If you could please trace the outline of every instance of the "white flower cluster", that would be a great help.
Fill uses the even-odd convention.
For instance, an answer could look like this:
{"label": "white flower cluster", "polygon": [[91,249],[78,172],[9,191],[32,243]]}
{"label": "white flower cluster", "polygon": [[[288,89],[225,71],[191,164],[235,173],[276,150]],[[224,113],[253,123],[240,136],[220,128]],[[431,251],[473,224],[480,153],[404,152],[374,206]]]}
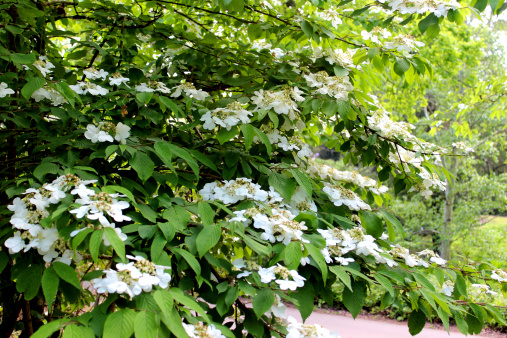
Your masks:
{"label": "white flower cluster", "polygon": [[272,58],[279,59],[283,58],[286,54],[281,48],[272,48],[271,44],[266,42],[265,39],[261,39],[254,41],[252,44],[252,49],[259,51],[265,49],[269,50],[270,54],[274,57]]}
{"label": "white flower cluster", "polygon": [[133,256],[127,255],[126,257],[133,261],[126,264],[120,263],[116,265],[116,270],[110,269],[104,271],[106,278],[96,278],[91,280],[92,285],[96,288],[98,293],[107,293],[128,294],[131,298],[144,292],[150,292],[153,288],[153,286],[157,285],[164,289],[168,288],[171,279],[171,275],[164,271],[172,268],[166,266],[156,265],[140,256]]}
{"label": "white flower cluster", "polygon": [[394,37],[392,41],[385,42],[383,46],[387,49],[395,49],[401,52],[404,51],[408,52],[417,51],[419,47],[426,45],[422,42],[416,41],[413,36],[406,34],[401,34],[395,37]]}
{"label": "white flower cluster", "polygon": [[358,68],[353,61],[353,56],[356,50],[348,50],[344,51],[340,49],[335,50],[330,48],[324,50],[319,47],[316,47],[314,53],[314,59],[324,57],[330,64],[335,65],[335,64],[349,70]]}
{"label": "white flower cluster", "polygon": [[456,9],[461,7],[459,3],[455,0],[396,0],[392,1],[382,0],[378,0],[383,3],[387,2],[392,11],[399,11],[400,14],[424,14],[427,12],[433,13],[437,17],[446,16],[450,9],[456,10]]}
{"label": "white flower cluster", "polygon": [[4,98],[5,96],[10,95],[15,93],[15,91],[9,88],[8,89],[8,85],[4,82],[1,82],[0,85],[0,98]]}
{"label": "white flower cluster", "polygon": [[288,333],[285,338],[340,338],[337,332],[332,332],[318,324],[312,324],[314,325],[298,323],[294,317],[288,316],[288,325],[287,327]]}
{"label": "white flower cluster", "polygon": [[303,75],[310,87],[316,87],[315,93],[324,95],[328,95],[335,98],[339,100],[348,100],[348,93],[354,90],[354,88],[350,82],[348,76],[341,77],[337,76],[331,76],[325,71],[321,71],[315,74]]}
{"label": "white flower cluster", "polygon": [[164,83],[155,81],[148,81],[150,82],[138,84],[135,88],[135,90],[139,92],[152,92],[157,91],[168,94],[172,91],[170,89],[166,87]]}
{"label": "white flower cluster", "polygon": [[411,141],[416,140],[415,136],[410,131],[416,127],[408,123],[404,122],[396,122],[391,120],[388,115],[388,112],[382,109],[379,109],[367,117],[368,125],[371,129],[375,130],[379,135],[388,138],[400,138],[406,141]]}
{"label": "white flower cluster", "polygon": [[79,81],[74,85],[69,85],[69,86],[72,90],[78,94],[83,95],[90,93],[90,94],[95,96],[100,95],[102,96],[108,94],[109,90],[91,82]]}
{"label": "white flower cluster", "polygon": [[[434,263],[441,266],[446,264],[448,262],[443,259],[431,250],[427,249],[422,251],[418,253],[418,256],[411,254],[408,249],[401,246],[397,244],[397,245],[393,246],[389,252],[392,256],[397,258],[404,259],[407,266],[412,267],[418,266],[429,267],[429,263]],[[429,262],[422,259],[419,257],[429,257]]]}
{"label": "white flower cluster", "polygon": [[128,78],[123,77],[120,73],[117,72],[112,74],[111,75],[109,78],[109,83],[111,86],[116,85],[118,86],[122,84],[122,83],[125,84],[131,80]]}
{"label": "white flower cluster", "polygon": [[198,89],[196,89],[194,85],[191,83],[186,82],[181,84],[174,88],[175,90],[173,94],[171,94],[171,97],[175,97],[176,98],[182,95],[182,92],[187,96],[195,99],[200,101],[204,101],[209,95],[208,93],[202,90]]}
{"label": "white flower cluster", "polygon": [[201,121],[205,122],[202,127],[208,130],[212,130],[218,125],[229,130],[234,126],[235,126],[241,121],[244,125],[250,122],[249,116],[253,114],[253,113],[247,110],[238,102],[234,102],[229,104],[228,104],[226,108],[217,108],[212,111],[208,111],[201,117]]}
{"label": "white flower cluster", "polygon": [[485,284],[472,284],[470,285],[479,291],[479,292],[492,295],[493,296],[499,295],[498,294],[498,293],[490,290],[490,286]]}
{"label": "white flower cluster", "polygon": [[292,137],[281,136],[278,132],[274,132],[267,135],[270,141],[274,144],[281,148],[285,151],[296,151],[297,157],[302,158],[309,157],[313,155],[313,153],[310,146],[306,143],[298,136],[290,136]]}
{"label": "white flower cluster", "polygon": [[46,227],[41,227],[41,221],[50,216],[49,207],[58,203],[67,196],[66,192],[73,188],[80,186],[85,186],[95,182],[94,180],[84,181],[73,175],[68,174],[59,177],[49,184],[44,184],[41,188],[37,189],[31,188],[26,190],[22,199],[18,197],[13,200],[13,204],[6,207],[14,213],[10,221],[14,228],[20,230],[15,232],[14,237],[9,238],[5,241],[5,245],[11,254],[22,251],[26,252],[31,249],[37,249],[38,253],[43,256],[44,261],[49,262],[54,260],[62,262],[69,265],[73,256],[76,261],[80,261],[80,256],[74,253],[68,248],[67,243],[61,240],[57,228],[53,225]]}
{"label": "white flower cluster", "polygon": [[187,334],[190,338],[227,338],[212,324],[207,326],[200,323],[194,325],[190,324],[182,323],[183,326]]}
{"label": "white flower cluster", "polygon": [[319,178],[323,180],[336,180],[342,182],[351,183],[359,187],[364,188],[369,190],[375,194],[382,194],[387,192],[389,189],[385,186],[378,186],[377,182],[371,178],[360,175],[357,171],[340,171],[330,166],[324,164],[320,164],[316,163],[312,158],[308,162],[307,172],[314,178]]}
{"label": "white flower cluster", "polygon": [[[75,202],[81,205],[79,208],[69,211],[74,214],[79,220],[85,216],[91,220],[98,220],[101,225],[107,227],[114,227],[105,216],[107,215],[114,219],[117,222],[130,221],[131,218],[122,214],[122,210],[126,209],[130,206],[128,202],[124,201],[118,201],[117,197],[125,197],[124,195],[114,194],[103,192],[96,193],[95,191],[88,188],[83,184],[81,184],[71,192],[72,196],[78,194],[79,198]],[[121,230],[116,228],[115,229],[117,233],[121,234]]]}
{"label": "white flower cluster", "polygon": [[126,144],[126,140],[130,135],[130,127],[120,122],[116,126],[111,122],[100,122],[96,125],[91,124],[87,125],[87,130],[84,134],[86,138],[90,140],[94,143],[99,142],[114,142],[114,139],[118,141],[122,144]]}
{"label": "white flower cluster", "polygon": [[326,241],[326,247],[321,251],[327,263],[332,263],[334,258],[335,262],[341,265],[347,265],[350,263],[355,261],[355,259],[351,257],[343,257],[346,253],[353,252],[358,255],[361,254],[365,256],[372,256],[380,263],[387,263],[391,266],[397,265],[393,260],[380,255],[380,253],[385,253],[375,242],[375,238],[369,235],[366,235],[362,227],[354,227],[354,228],[346,230],[335,228],[328,230],[317,229],[318,231]]}
{"label": "white flower cluster", "polygon": [[219,200],[226,204],[233,204],[243,200],[250,199],[255,201],[266,202],[269,198],[279,200],[281,200],[280,195],[271,188],[269,192],[262,190],[261,186],[255,183],[252,183],[252,180],[247,178],[236,178],[238,179],[221,182],[214,182],[205,184],[203,188],[199,192],[204,200]]}
{"label": "white flower cluster", "polygon": [[442,293],[448,296],[452,296],[452,294],[454,290],[454,283],[450,280],[448,280],[444,282],[440,291]]}
{"label": "white flower cluster", "polygon": [[57,106],[67,102],[67,101],[60,93],[49,86],[42,86],[44,87],[40,88],[34,92],[31,96],[36,102],[39,102],[43,100],[43,99],[47,99],[51,101],[53,106]]}
{"label": "white flower cluster", "polygon": [[273,109],[278,114],[287,115],[292,122],[297,118],[296,112],[299,112],[297,102],[301,102],[306,99],[300,95],[303,93],[298,87],[287,87],[283,90],[279,91],[267,91],[261,90],[254,92],[255,96],[252,97],[253,103],[257,106],[255,110],[266,109],[266,110]]}
{"label": "white flower cluster", "polygon": [[474,149],[470,147],[469,147],[463,142],[456,142],[451,144],[453,145],[451,146],[458,148],[456,149],[462,150],[467,154],[471,152],[474,152]]}
{"label": "white flower cluster", "polygon": [[108,72],[103,70],[103,69],[98,70],[94,68],[88,68],[84,70],[83,73],[87,78],[91,80],[100,79],[105,80],[107,76],[109,73]]}
{"label": "white flower cluster", "polygon": [[250,224],[251,220],[253,221],[253,226],[264,231],[261,235],[261,239],[269,241],[273,243],[277,242],[281,242],[287,245],[292,241],[295,240],[302,242],[309,242],[302,238],[303,231],[308,229],[303,222],[294,221],[295,215],[290,212],[291,211],[277,207],[271,209],[271,215],[267,215],[261,208],[254,208],[234,211],[236,217],[232,218],[231,221],[239,221],[246,225]]}
{"label": "white flower cluster", "polygon": [[336,206],[344,205],[353,210],[371,210],[371,207],[362,200],[357,194],[350,190],[345,188],[340,185],[333,185],[324,181],[324,187],[322,190]]}
{"label": "white flower cluster", "polygon": [[361,35],[364,40],[369,40],[375,43],[380,43],[380,38],[388,38],[391,36],[391,32],[384,28],[379,27],[375,27],[369,32],[365,30],[361,31]]}
{"label": "white flower cluster", "polygon": [[269,283],[274,280],[279,286],[281,290],[288,290],[295,291],[299,287],[303,287],[306,279],[298,274],[297,270],[290,270],[280,264],[276,264],[278,265],[267,268],[260,268],[258,273],[261,278],[261,282],[265,283]]}
{"label": "white flower cluster", "polygon": [[504,271],[500,269],[497,269],[492,272],[491,278],[498,281],[499,282],[507,282],[507,273]]}
{"label": "white flower cluster", "polygon": [[339,18],[340,14],[333,8],[331,8],[326,10],[320,11],[316,11],[315,14],[323,20],[331,23],[331,24],[334,28],[338,28],[338,25],[342,24],[342,20]]}
{"label": "white flower cluster", "polygon": [[[39,56],[39,59],[34,62],[33,65],[40,71],[44,78],[45,76],[53,71],[51,69],[55,68],[54,64],[47,60],[47,57],[43,56]],[[23,66],[25,70],[29,70],[30,69],[28,66],[24,65]]]}

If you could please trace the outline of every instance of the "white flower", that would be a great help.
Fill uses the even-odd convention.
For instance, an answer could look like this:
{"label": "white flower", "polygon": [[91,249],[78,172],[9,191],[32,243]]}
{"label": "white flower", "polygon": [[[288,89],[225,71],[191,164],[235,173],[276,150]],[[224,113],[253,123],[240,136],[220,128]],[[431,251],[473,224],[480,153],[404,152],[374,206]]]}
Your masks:
{"label": "white flower", "polygon": [[102,95],[100,96],[106,95],[109,91],[106,89],[96,84],[90,82],[86,82],[80,81],[75,85],[70,85],[69,87],[78,94],[84,95],[88,93],[95,96],[98,95]]}
{"label": "white flower", "polygon": [[130,136],[130,132],[129,132],[131,128],[129,126],[125,125],[121,122],[119,122],[116,127],[116,133],[115,138],[118,142],[119,140],[121,144],[126,144],[126,139]]}
{"label": "white flower", "polygon": [[104,69],[97,70],[94,68],[88,68],[83,71],[83,73],[88,79],[92,80],[97,79],[101,79],[105,80],[107,76],[109,73],[103,70]]}
{"label": "white flower", "polygon": [[271,281],[276,279],[276,277],[274,271],[274,270],[276,266],[273,266],[269,268],[260,268],[258,272],[258,273],[261,278],[261,282],[266,283],[270,283]]}
{"label": "white flower", "polygon": [[[47,57],[43,56],[39,56],[39,60],[36,60],[33,64],[42,74],[45,78],[47,74],[53,72],[50,70],[56,67],[51,63],[52,62],[47,61]],[[27,65],[23,65],[24,69],[26,70],[30,69]]]}
{"label": "white flower", "polygon": [[287,289],[294,291],[299,287],[303,287],[304,286],[304,282],[306,279],[298,274],[296,270],[290,270],[289,272],[291,278],[292,276],[292,280],[288,280],[288,276],[283,279],[279,279],[275,280],[276,283],[280,285],[280,289],[283,290],[289,290]]}
{"label": "white flower", "polygon": [[119,73],[117,72],[112,74],[111,75],[109,78],[109,83],[111,86],[116,85],[118,86],[122,84],[122,83],[125,84],[131,80],[129,78],[121,77],[123,76]]}
{"label": "white flower", "polygon": [[500,282],[507,282],[507,274],[505,271],[498,269],[492,272],[491,278]]}
{"label": "white flower", "polygon": [[4,82],[1,82],[0,85],[0,98],[4,98],[6,95],[10,95],[15,93],[15,91],[7,87],[9,86]]}
{"label": "white flower", "polygon": [[314,324],[312,325],[308,324],[304,324],[298,323],[296,319],[290,316],[287,318],[288,324],[287,328],[288,332],[285,338],[340,338],[336,332],[332,332],[318,324]]}
{"label": "white flower", "polygon": [[453,291],[454,291],[454,283],[450,280],[448,280],[443,283],[442,288],[440,292],[448,296],[451,296]]}
{"label": "white flower", "polygon": [[21,232],[17,230],[14,234],[14,237],[11,237],[6,240],[4,244],[9,250],[9,253],[12,254],[19,252],[25,249],[26,245],[26,244],[24,240],[21,236]]}
{"label": "white flower", "polygon": [[218,125],[225,128],[229,130],[240,122],[246,124],[250,122],[249,115],[252,115],[253,113],[247,110],[245,110],[239,102],[233,102],[225,108],[217,108],[212,111],[207,111],[200,119],[204,122],[203,126],[205,129],[212,130]]}
{"label": "white flower", "polygon": [[200,101],[204,101],[209,95],[208,93],[202,90],[198,89],[196,89],[194,85],[191,83],[184,83],[180,85],[179,85],[173,89],[175,90],[173,94],[171,94],[171,97],[176,97],[174,98],[181,96],[182,92],[183,92],[188,96]]}

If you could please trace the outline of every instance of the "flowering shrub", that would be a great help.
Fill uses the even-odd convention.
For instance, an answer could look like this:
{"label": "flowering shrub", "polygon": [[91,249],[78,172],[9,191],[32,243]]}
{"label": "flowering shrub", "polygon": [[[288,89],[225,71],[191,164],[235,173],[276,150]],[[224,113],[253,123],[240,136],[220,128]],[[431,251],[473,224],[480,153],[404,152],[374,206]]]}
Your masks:
{"label": "flowering shrub", "polygon": [[[434,189],[445,189],[441,170],[430,162],[433,155],[443,153],[441,147],[418,140],[407,123],[393,122],[381,104],[370,94],[372,80],[391,68],[394,76],[403,76],[409,69],[421,77],[432,70],[428,61],[414,53],[418,44],[407,34],[381,44],[402,28],[393,19],[408,13],[432,13],[419,23],[420,30],[435,33],[443,16],[458,23],[464,19],[457,3],[437,2],[382,2],[357,8],[343,1],[282,2],[276,1],[156,1],[142,2],[122,1],[36,2],[13,0],[3,5],[0,41],[0,94],[3,167],[0,269],[3,283],[1,331],[9,334],[19,327],[26,336],[46,337],[62,331],[64,336],[145,337],[232,337],[236,336],[337,337],[322,326],[301,324],[285,316],[283,302],[293,303],[307,319],[317,298],[329,299],[333,282],[343,283],[342,303],[355,316],[360,312],[369,284],[381,285],[389,302],[402,302],[411,306],[410,331],[414,335],[424,327],[425,319],[435,312],[446,324],[452,316],[464,333],[480,333],[484,319],[501,317],[494,306],[469,301],[465,280],[483,285],[505,281],[505,272],[483,265],[479,269],[452,266],[429,249],[415,255],[392,242],[404,227],[384,208],[391,200],[384,182],[393,179],[395,193],[405,190],[430,195]],[[312,161],[311,145],[323,144],[341,151],[349,164],[377,167],[378,180],[342,171]],[[371,27],[369,34],[355,34],[351,28],[358,23]],[[437,276],[439,288],[429,283],[426,274]],[[252,298],[251,308],[244,300]]]}

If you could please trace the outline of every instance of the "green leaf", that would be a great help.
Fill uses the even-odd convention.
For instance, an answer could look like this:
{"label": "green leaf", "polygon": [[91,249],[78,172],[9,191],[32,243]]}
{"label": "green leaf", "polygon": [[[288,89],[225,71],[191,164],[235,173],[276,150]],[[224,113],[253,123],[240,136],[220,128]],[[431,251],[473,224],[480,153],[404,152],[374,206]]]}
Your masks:
{"label": "green leaf", "polygon": [[269,139],[265,133],[259,129],[254,127],[255,134],[257,135],[257,136],[266,147],[268,155],[270,155],[272,151],[272,148],[271,143],[269,140]]}
{"label": "green leaf", "polygon": [[293,242],[289,243],[290,244],[285,247],[284,253],[285,251],[285,258],[286,264],[288,269],[292,270],[297,268],[299,266],[301,259],[303,255],[300,242],[296,241]]}
{"label": "green leaf", "polygon": [[214,162],[211,160],[205,155],[196,150],[189,150],[190,153],[200,162],[206,166],[210,168],[216,172],[218,172],[218,170]]}
{"label": "green leaf", "polygon": [[343,303],[347,309],[352,315],[354,319],[355,319],[361,310],[363,306],[364,302],[364,287],[362,283],[357,282],[353,281],[352,284],[352,291],[347,288],[345,288],[342,294],[342,299]]}
{"label": "green leaf", "polygon": [[165,290],[158,290],[154,292],[154,299],[157,304],[161,310],[164,315],[169,316],[171,312],[174,302],[173,298],[169,291]]}
{"label": "green leaf", "polygon": [[323,282],[324,280],[324,285],[326,284],[327,276],[328,271],[326,262],[320,250],[316,247],[311,244],[307,243],[304,243],[305,248],[308,250],[310,256],[314,259],[317,264],[318,267],[322,274]]}
{"label": "green leaf", "polygon": [[388,223],[389,223],[397,229],[399,234],[403,237],[405,237],[405,234],[404,229],[402,225],[398,219],[392,214],[384,210],[380,210],[380,211],[384,216],[387,222]]}
{"label": "green leaf", "polygon": [[284,175],[273,172],[268,176],[268,181],[269,185],[273,187],[282,197],[289,201],[293,195],[296,185],[296,181]]}
{"label": "green leaf", "polygon": [[37,294],[39,290],[41,282],[43,270],[43,266],[39,264],[31,264],[30,266],[22,271],[18,277],[16,283],[16,288],[18,292],[23,292],[24,300],[30,300],[34,298]]}
{"label": "green leaf", "polygon": [[308,21],[304,20],[301,24],[302,31],[303,29],[304,34],[310,38],[312,38],[314,32],[314,28],[312,26]]}
{"label": "green leaf", "polygon": [[136,99],[140,101],[143,104],[148,104],[151,99],[153,95],[153,92],[140,92],[136,94]]}
{"label": "green leaf", "polygon": [[104,186],[102,189],[102,191],[110,193],[120,193],[126,196],[132,203],[136,203],[133,193],[128,189],[127,188],[115,185],[107,185],[109,186]]}
{"label": "green leaf", "polygon": [[42,288],[45,300],[46,300],[48,311],[52,313],[52,305],[56,297],[58,289],[59,281],[59,277],[52,265],[44,270],[42,278]]}
{"label": "green leaf", "polygon": [[155,317],[155,313],[148,311],[141,311],[136,314],[134,324],[134,330],[136,338],[157,338],[158,328],[157,322]]}
{"label": "green leaf", "polygon": [[429,27],[433,25],[438,25],[438,19],[435,15],[434,13],[431,13],[418,23],[418,27],[421,33],[424,34]]}
{"label": "green leaf", "polygon": [[384,230],[383,226],[382,221],[375,213],[364,210],[360,210],[359,214],[361,221],[361,225],[366,229],[366,233],[378,239],[382,234]]}
{"label": "green leaf", "polygon": [[421,332],[424,327],[426,323],[426,314],[421,310],[416,310],[411,313],[410,314],[408,320],[409,333],[413,336],[414,336]]}
{"label": "green leaf", "polygon": [[134,323],[136,316],[135,310],[130,309],[121,309],[109,315],[104,323],[104,327],[103,338],[127,338],[131,336],[134,332]]}
{"label": "green leaf", "polygon": [[247,246],[260,255],[267,256],[271,255],[271,250],[267,247],[263,245],[256,241],[247,234],[241,233],[243,232],[236,231],[236,235],[237,233],[243,240]]}
{"label": "green leaf", "polygon": [[390,293],[392,297],[395,297],[395,291],[393,287],[391,282],[386,278],[378,274],[374,274],[373,276],[376,281],[381,285]]}
{"label": "green leaf", "polygon": [[70,88],[68,84],[64,82],[59,82],[55,84],[54,84],[53,88],[59,92],[71,105],[74,108],[75,104],[76,99],[78,102],[82,104],[82,102],[80,96]]}
{"label": "green leaf", "polygon": [[477,0],[473,7],[477,9],[481,12],[484,11],[484,10],[488,4],[488,0]]}
{"label": "green leaf", "polygon": [[225,128],[221,128],[217,134],[216,137],[217,141],[218,140],[221,145],[228,141],[232,139],[236,136],[238,135],[238,131],[237,127],[233,127],[229,130],[228,130]]}
{"label": "green leaf", "polygon": [[296,305],[304,322],[308,318],[313,311],[314,307],[314,302],[315,294],[314,289],[311,283],[306,283],[302,288],[298,288],[296,292],[291,293],[291,296],[297,300],[298,302]]}
{"label": "green leaf", "polygon": [[217,244],[220,238],[222,233],[222,229],[220,225],[209,225],[204,227],[197,237],[196,241],[197,249],[200,257],[204,256],[207,252]]}
{"label": "green leaf", "polygon": [[433,38],[437,37],[440,31],[440,27],[437,23],[437,25],[432,25],[427,29],[426,33],[429,38]]}
{"label": "green leaf", "polygon": [[38,77],[34,77],[34,78],[29,79],[27,83],[25,84],[21,90],[22,95],[28,100],[29,100],[34,92],[41,88],[46,84],[46,80],[43,78]]}
{"label": "green leaf", "polygon": [[145,181],[150,178],[154,170],[154,162],[150,159],[148,155],[140,151],[136,151],[133,157],[128,161],[132,167],[137,173],[139,178],[143,181]]}
{"label": "green leaf", "polygon": [[243,124],[239,126],[243,134],[245,145],[246,150],[248,150],[251,146],[255,133],[254,127],[249,124]]}
{"label": "green leaf", "polygon": [[312,183],[309,177],[303,172],[296,169],[292,169],[290,170],[289,170],[292,175],[296,180],[298,184],[302,187],[310,198],[312,197],[313,191]]}
{"label": "green leaf", "polygon": [[351,292],[352,290],[351,279],[349,275],[341,266],[330,266],[329,268],[331,272],[332,272],[348,287]]}
{"label": "green leaf", "polygon": [[43,182],[45,175],[50,174],[48,173],[54,174],[58,174],[60,167],[58,164],[47,162],[43,163],[42,163],[35,168],[33,172],[34,177],[38,179],[39,181]]}
{"label": "green leaf", "polygon": [[199,167],[196,161],[190,154],[187,150],[179,147],[173,144],[166,142],[158,142],[155,145],[155,149],[158,154],[157,146],[158,143],[159,148],[158,149],[162,150],[166,152],[168,150],[173,154],[182,159],[185,160],[190,167],[192,169],[196,176],[199,176]]}
{"label": "green leaf", "polygon": [[169,222],[162,223],[160,222],[156,224],[158,225],[159,229],[160,228],[163,233],[165,238],[168,242],[172,240],[174,238],[175,234],[175,229],[174,225]]}
{"label": "green leaf", "polygon": [[164,96],[161,96],[157,98],[168,108],[172,110],[171,111],[179,113],[178,116],[184,116],[185,114],[179,105],[175,104],[172,100]]}
{"label": "green leaf", "polygon": [[180,315],[176,309],[177,308],[172,308],[172,311],[168,314],[162,314],[161,317],[162,322],[166,325],[169,330],[178,338],[188,338],[188,335],[182,325],[182,320]]}
{"label": "green leaf", "polygon": [[76,271],[71,267],[63,263],[59,262],[54,262],[53,265],[54,269],[60,278],[72,285],[76,288],[81,291],[82,290],[78,276]]}
{"label": "green leaf", "polygon": [[141,212],[142,216],[148,220],[153,223],[156,223],[158,215],[158,213],[151,208],[151,207],[147,205],[142,203],[138,203],[136,206],[139,210]]}
{"label": "green leaf", "polygon": [[393,67],[395,73],[400,76],[403,76],[405,72],[409,70],[410,68],[410,63],[405,59],[403,59],[399,58],[395,63]]}
{"label": "green leaf", "polygon": [[62,319],[55,320],[41,326],[31,337],[32,338],[46,338],[50,336],[55,332],[59,330],[63,324],[63,322],[67,322],[68,318],[60,318]]}
{"label": "green leaf", "polygon": [[195,257],[187,251],[183,249],[179,248],[171,248],[171,252],[172,251],[182,256],[192,269],[193,269],[197,276],[201,276],[201,267],[199,263]]}
{"label": "green leaf", "polygon": [[254,311],[257,317],[258,318],[259,318],[269,310],[273,304],[275,299],[275,297],[271,289],[267,288],[262,288],[264,289],[259,290],[253,299],[252,303]]}
{"label": "green leaf", "polygon": [[206,322],[210,323],[210,320],[208,316],[202,307],[196,302],[194,298],[190,297],[190,296],[179,289],[177,288],[172,288],[169,290],[175,301],[176,301],[182,304],[188,308],[196,312],[201,315]]}
{"label": "green leaf", "polygon": [[19,64],[33,64],[36,60],[35,54],[26,54],[14,53],[9,55],[9,57],[12,62]]}
{"label": "green leaf", "polygon": [[209,204],[210,203],[200,201],[198,204],[198,212],[204,226],[208,226],[212,224],[213,224],[215,215],[214,211]]}
{"label": "green leaf", "polygon": [[118,235],[114,229],[110,227],[104,227],[105,236],[112,246],[117,255],[121,258],[122,262],[126,260],[125,253],[125,246],[124,242],[120,239]]}
{"label": "green leaf", "polygon": [[100,230],[95,230],[92,234],[90,239],[89,246],[90,253],[94,262],[98,263],[99,262],[98,258],[100,246],[101,245],[104,232],[102,229],[98,229]]}

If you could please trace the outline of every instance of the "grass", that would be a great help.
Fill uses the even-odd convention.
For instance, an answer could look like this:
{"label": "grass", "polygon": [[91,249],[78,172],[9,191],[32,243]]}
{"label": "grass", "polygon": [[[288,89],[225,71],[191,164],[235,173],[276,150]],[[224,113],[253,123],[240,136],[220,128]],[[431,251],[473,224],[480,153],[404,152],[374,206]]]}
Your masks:
{"label": "grass", "polygon": [[487,215],[482,218],[483,225],[470,230],[465,236],[452,243],[452,252],[471,260],[476,261],[489,262],[498,267],[507,268],[507,217],[503,216],[491,216]]}

